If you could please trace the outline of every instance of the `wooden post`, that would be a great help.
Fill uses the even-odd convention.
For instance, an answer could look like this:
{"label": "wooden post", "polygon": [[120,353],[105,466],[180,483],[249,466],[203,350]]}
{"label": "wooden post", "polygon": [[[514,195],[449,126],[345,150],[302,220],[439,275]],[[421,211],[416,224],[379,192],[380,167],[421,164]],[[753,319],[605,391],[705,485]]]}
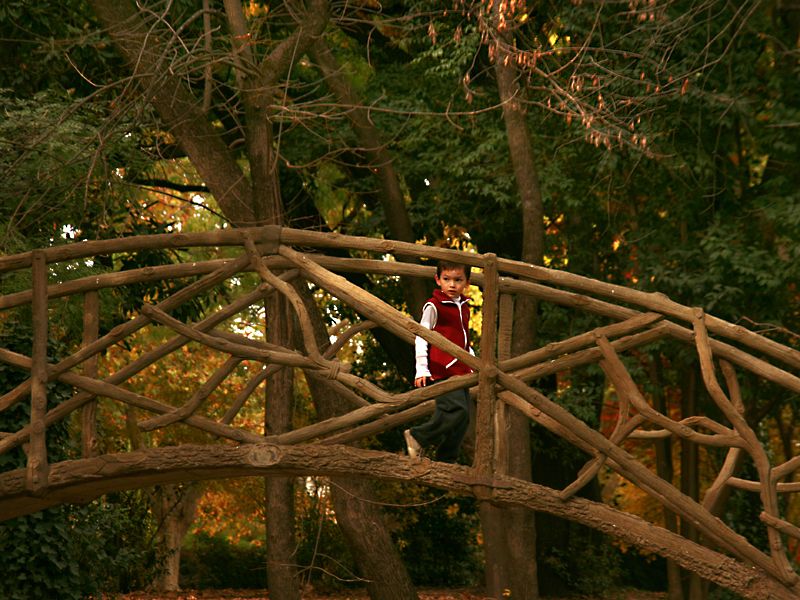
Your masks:
{"label": "wooden post", "polygon": [[47,288],[48,278],[46,257],[43,251],[32,252],[32,303],[33,337],[31,376],[31,398],[30,421],[31,425],[27,457],[26,488],[30,491],[38,494],[47,486],[48,470],[45,417],[47,410],[47,348],[48,326],[48,301]]}
{"label": "wooden post", "polygon": [[[82,457],[87,458],[94,456],[97,448],[96,425],[96,418],[97,400],[92,400],[83,406],[81,410],[81,423]],[[98,339],[99,331],[99,296],[96,290],[85,292],[84,299],[83,328],[82,346],[86,347]],[[85,361],[83,367],[83,374],[88,377],[97,378],[98,355],[94,354]]]}
{"label": "wooden post", "polygon": [[[505,402],[498,402],[495,408],[495,471],[499,474],[507,475],[507,467],[509,463],[509,451],[507,435],[507,416],[509,408]],[[501,294],[499,300],[499,327],[497,347],[497,354],[500,361],[509,359],[511,355],[511,350],[514,298],[508,294]]]}
{"label": "wooden post", "polygon": [[484,259],[483,275],[484,275],[482,324],[480,350],[480,363],[478,401],[476,421],[476,443],[475,466],[481,478],[491,479],[494,471],[495,437],[494,429],[495,407],[496,403],[497,357],[496,349],[497,343],[498,287],[497,257],[493,254],[485,254]]}

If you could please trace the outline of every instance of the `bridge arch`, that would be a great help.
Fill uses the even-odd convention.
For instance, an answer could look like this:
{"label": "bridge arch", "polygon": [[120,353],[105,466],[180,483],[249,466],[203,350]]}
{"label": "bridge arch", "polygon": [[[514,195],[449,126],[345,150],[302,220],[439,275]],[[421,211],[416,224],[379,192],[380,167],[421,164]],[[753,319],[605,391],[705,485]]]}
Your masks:
{"label": "bridge arch", "polygon": [[[800,485],[788,481],[800,465],[794,458],[774,465],[744,416],[737,375],[747,371],[792,393],[800,393],[800,352],[666,297],[493,256],[398,242],[268,226],[201,233],[146,236],[65,245],[0,258],[0,275],[30,270],[31,288],[0,296],[0,318],[19,307],[30,306],[35,319],[31,357],[0,347],[0,360],[31,372],[26,382],[0,395],[0,412],[22,402],[30,402],[31,422],[16,431],[0,432],[0,454],[25,446],[27,467],[0,474],[0,515],[6,519],[64,502],[84,501],[110,491],[185,480],[273,474],[349,474],[418,482],[471,495],[488,502],[526,506],[582,522],[664,556],[748,598],[796,598],[800,590],[783,538],[800,539],[800,530],[780,513],[779,495],[797,493]],[[472,277],[483,293],[482,346],[479,357],[470,356],[387,303],[351,283],[342,272],[431,278],[434,267],[424,262],[441,258],[460,261],[481,270]],[[50,461],[46,449],[47,429],[101,398],[151,413],[137,425],[146,430],[184,425],[208,434],[216,442]],[[432,410],[432,398],[444,388],[468,388],[478,399],[475,460],[472,466],[447,465],[354,448],[343,444],[404,424]],[[337,353],[349,339],[372,327],[382,327],[410,345],[417,334],[470,364],[477,372],[425,388],[394,394],[351,373]],[[227,373],[221,367],[179,407],[125,389],[128,379],[191,341],[230,357],[229,362],[252,360],[264,365],[220,420],[203,415],[203,403]],[[262,378],[285,367],[296,368],[334,388],[357,408],[330,419],[272,437],[231,423]],[[506,477],[494,469],[501,448],[496,407],[510,405],[584,452],[588,459],[576,480],[557,491]],[[641,393],[620,355],[663,339],[676,340],[698,355],[705,387],[721,417],[697,414],[678,421],[652,407]],[[56,312],[60,297],[86,296],[85,324],[96,322],[96,296],[101,289],[188,277],[192,281],[167,297],[141,305],[134,316],[102,336],[86,336],[79,350],[54,364],[47,361],[48,317]],[[728,451],[725,464],[700,503],[681,493],[625,449],[633,440],[644,444],[668,435]],[[519,294],[604,318],[608,323],[518,356],[501,357],[497,349],[509,343],[510,299]],[[536,380],[564,370],[599,363],[620,400],[612,432],[599,432],[535,388]],[[636,517],[575,496],[602,469],[611,469],[700,530],[704,544],[693,543]],[[271,347],[216,327],[271,294],[286,295],[298,318],[306,349]],[[160,265],[129,271],[115,271],[69,280],[55,280],[53,266],[126,251],[229,246],[234,258]],[[318,348],[310,330],[308,310],[292,283],[308,281],[351,307],[362,319],[337,332],[330,348]],[[713,515],[722,489],[746,489],[761,496],[761,519],[771,542],[766,554]],[[102,380],[82,367],[94,357],[145,327],[162,327],[172,331],[172,338]],[[208,290],[245,272],[257,275],[258,283],[196,322],[183,321],[171,313]],[[48,408],[46,383],[57,380],[75,388],[73,397]],[[746,455],[756,467],[758,479],[737,478],[733,466]],[[84,448],[91,448],[96,432],[89,421],[81,421]],[[326,251],[358,251],[359,258],[326,255]]]}

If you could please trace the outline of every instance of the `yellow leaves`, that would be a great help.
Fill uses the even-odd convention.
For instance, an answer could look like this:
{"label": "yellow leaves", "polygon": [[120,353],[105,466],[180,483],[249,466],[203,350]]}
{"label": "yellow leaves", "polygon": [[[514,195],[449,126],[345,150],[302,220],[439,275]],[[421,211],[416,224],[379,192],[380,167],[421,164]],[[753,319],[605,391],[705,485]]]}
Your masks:
{"label": "yellow leaves", "polygon": [[[193,396],[226,361],[228,356],[196,343],[190,343],[182,346],[130,378],[124,385],[127,389],[162,403],[177,407],[186,404]],[[158,347],[165,341],[163,328],[153,328],[147,327],[128,338],[127,348],[117,345],[110,348],[100,361],[99,368],[103,377],[118,371],[134,360]],[[230,373],[225,379],[202,403],[197,413],[218,420],[252,376],[260,370],[261,364],[245,361]],[[241,410],[238,425],[256,433],[262,433],[263,421],[263,402],[249,402]],[[184,428],[168,428],[150,433],[152,442],[157,443],[169,436],[170,440],[180,443],[192,442],[205,435],[201,432]],[[113,409],[106,412],[107,426],[122,433],[125,424],[114,416]],[[142,413],[141,418],[151,417],[153,413]],[[118,403],[113,403],[119,414]]]}
{"label": "yellow leaves", "polygon": [[234,543],[247,542],[256,546],[263,543],[265,523],[263,517],[263,480],[259,478],[243,478],[217,481],[209,484],[198,504],[197,515],[193,530],[194,534],[202,531],[211,535],[224,534]]}
{"label": "yellow leaves", "polygon": [[159,298],[159,292],[158,288],[154,288],[152,291],[144,295],[143,299],[143,303],[157,303]]}
{"label": "yellow leaves", "polygon": [[244,11],[245,15],[249,18],[253,18],[259,16],[266,16],[269,12],[269,5],[254,0],[250,0],[248,4],[244,7]]}

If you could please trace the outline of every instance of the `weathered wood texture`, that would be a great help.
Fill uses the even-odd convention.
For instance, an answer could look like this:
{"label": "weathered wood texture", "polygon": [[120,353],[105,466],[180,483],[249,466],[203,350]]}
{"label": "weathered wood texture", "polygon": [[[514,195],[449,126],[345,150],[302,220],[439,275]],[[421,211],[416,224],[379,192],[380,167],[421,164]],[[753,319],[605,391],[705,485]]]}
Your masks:
{"label": "weathered wood texture", "polygon": [[33,300],[32,304],[33,332],[30,405],[30,434],[28,440],[27,487],[34,494],[42,493],[47,488],[48,467],[45,418],[47,407],[47,345],[48,332],[47,265],[46,258],[41,251],[35,251],[32,258],[32,274]]}
{"label": "weathered wood texture", "polygon": [[[32,357],[0,347],[0,360],[30,372],[29,380],[11,390],[0,390],[0,412],[29,399],[31,422],[16,431],[0,432],[0,454],[22,445],[28,455],[26,468],[0,474],[0,520],[66,502],[81,502],[115,490],[190,480],[242,476],[315,474],[415,481],[477,497],[501,506],[522,506],[576,520],[671,560],[748,598],[795,598],[800,594],[800,584],[788,558],[783,536],[800,539],[800,530],[781,513],[780,494],[798,493],[800,485],[786,480],[800,468],[800,456],[775,465],[746,418],[737,378],[745,371],[795,393],[800,392],[800,353],[754,332],[705,314],[702,309],[682,306],[665,297],[498,257],[392,241],[264,226],[202,233],[148,236],[71,244],[0,258],[0,273],[31,269],[32,288],[0,296],[0,312],[30,305],[35,316]],[[430,287],[436,259],[458,260],[477,269],[471,280],[483,289],[483,325],[478,357],[469,354],[383,300],[352,284],[343,274],[355,273],[416,278]],[[478,401],[475,467],[455,466],[341,446],[398,427],[430,412],[437,394],[463,387]],[[418,335],[470,365],[476,372],[426,387],[395,394],[351,373],[340,351],[376,326],[386,329],[410,345]],[[664,338],[697,355],[705,389],[723,417],[695,414],[675,418],[658,410],[640,390],[620,355]],[[233,424],[245,403],[273,374],[294,368],[334,391],[347,411],[294,430],[269,434]],[[513,451],[502,436],[506,407],[511,407],[585,452],[588,460],[574,481],[559,491],[516,480],[503,472],[504,456]],[[633,443],[647,445],[668,436],[728,451],[724,464],[700,503],[681,493],[628,451]],[[620,400],[612,432],[603,435],[536,389],[539,378],[599,363]],[[118,403],[143,415],[136,426],[144,431],[181,425],[207,433],[208,445],[147,449],[120,455],[97,456],[97,399]],[[510,355],[511,306],[519,295],[595,316],[598,326],[517,356]],[[192,341],[223,358],[216,370],[202,370],[203,384],[174,405],[130,391],[125,382]],[[633,516],[575,496],[605,468],[620,474],[702,533],[703,546]],[[237,258],[168,264],[56,282],[49,264],[161,247],[190,251],[192,247],[238,247]],[[222,325],[253,306],[261,306],[277,293],[299,325],[306,352],[233,333]],[[99,295],[106,289],[174,278],[184,286],[156,304],[142,303],[138,315],[98,336]],[[730,488],[758,493],[762,506],[761,521],[771,543],[766,554],[717,518]],[[47,360],[48,318],[57,318],[60,297],[84,296],[84,337],[71,355],[52,363]],[[362,320],[340,324],[331,331],[332,345],[322,353],[315,339],[308,306],[297,293],[297,285],[312,285],[349,306]],[[100,380],[98,362],[107,349],[146,327],[161,327],[174,332],[171,338]],[[83,435],[83,459],[49,463],[46,449],[47,428],[67,418]],[[221,418],[211,418],[205,408],[207,399],[245,359],[262,365],[228,404]],[[175,310],[225,281],[238,295],[197,322],[180,321]],[[47,404],[46,385],[54,380],[74,387],[73,397],[57,405]],[[753,462],[758,478],[746,481],[735,474],[745,457]],[[325,256],[325,249],[352,250],[359,258]]]}
{"label": "weathered wood texture", "polygon": [[333,476],[370,474],[373,478],[420,483],[470,496],[476,484],[491,490],[491,499],[499,505],[523,506],[579,522],[603,531],[645,551],[663,555],[715,582],[753,600],[788,600],[796,598],[796,591],[787,588],[757,568],[683,538],[636,516],[619,512],[603,504],[579,498],[564,501],[550,488],[511,478],[496,477],[490,480],[477,480],[469,467],[420,460],[346,446],[322,446],[317,444],[286,446],[262,443],[237,446],[203,446],[193,445],[145,450],[53,464],[51,474],[49,495],[31,499],[24,490],[24,473],[12,472],[0,478],[1,507],[12,517],[66,502],[84,502],[105,493],[163,483],[248,476],[278,476],[312,474]]}

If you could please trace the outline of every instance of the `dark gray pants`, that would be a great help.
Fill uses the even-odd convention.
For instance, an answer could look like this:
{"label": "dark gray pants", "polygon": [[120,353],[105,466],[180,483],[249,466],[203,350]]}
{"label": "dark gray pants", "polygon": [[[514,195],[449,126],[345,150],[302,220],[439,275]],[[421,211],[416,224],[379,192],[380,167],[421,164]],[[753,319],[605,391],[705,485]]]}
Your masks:
{"label": "dark gray pants", "polygon": [[469,394],[465,388],[443,394],[435,399],[435,411],[429,420],[424,424],[411,428],[411,435],[424,447],[438,444],[436,459],[443,462],[456,462],[459,455],[461,444],[469,425]]}

